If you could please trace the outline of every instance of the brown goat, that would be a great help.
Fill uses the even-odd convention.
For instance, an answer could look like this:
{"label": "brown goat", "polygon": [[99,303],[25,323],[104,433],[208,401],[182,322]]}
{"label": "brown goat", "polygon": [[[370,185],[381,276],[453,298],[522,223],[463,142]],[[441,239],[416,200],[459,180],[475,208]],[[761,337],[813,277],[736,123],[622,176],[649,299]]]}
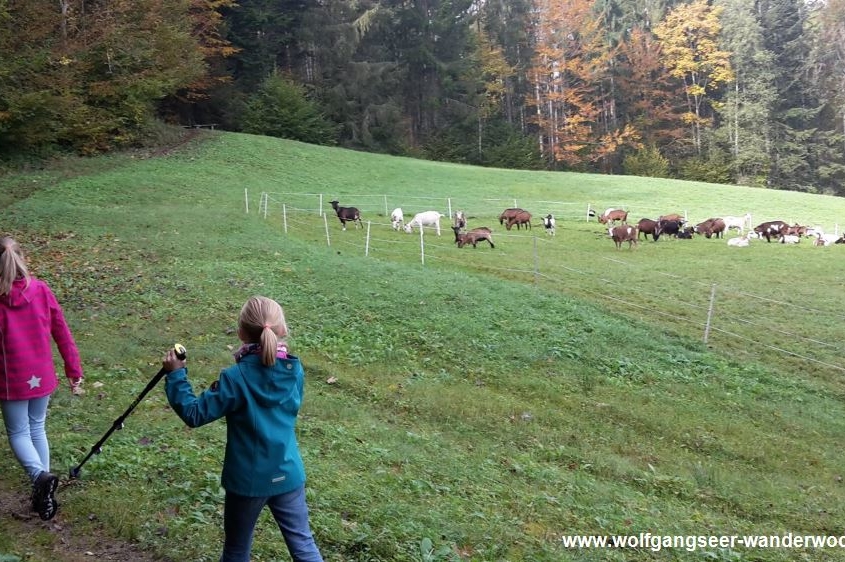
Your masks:
{"label": "brown goat", "polygon": [[452,226],[453,230],[455,233],[455,241],[459,248],[461,248],[467,244],[471,244],[476,249],[478,241],[486,240],[490,244],[491,248],[496,248],[492,240],[492,233],[490,229],[486,227],[481,227],[475,228],[467,232],[460,232],[460,227],[456,226]]}

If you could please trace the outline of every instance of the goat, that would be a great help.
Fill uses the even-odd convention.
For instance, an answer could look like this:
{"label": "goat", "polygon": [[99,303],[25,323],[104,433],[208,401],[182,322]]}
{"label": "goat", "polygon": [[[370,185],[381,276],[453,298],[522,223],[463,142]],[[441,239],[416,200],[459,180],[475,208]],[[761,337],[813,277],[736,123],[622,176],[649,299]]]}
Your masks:
{"label": "goat", "polygon": [[731,216],[721,217],[725,224],[725,230],[736,229],[740,235],[743,235],[746,225],[750,224],[751,218],[751,213],[746,213],[743,217]]}
{"label": "goat", "polygon": [[401,208],[395,208],[391,213],[391,222],[393,230],[399,230],[403,226],[404,222],[404,216],[403,212]]}
{"label": "goat", "polygon": [[647,240],[650,233],[655,241],[659,238],[660,234],[657,229],[659,222],[648,218],[644,218],[639,220],[637,224],[638,234],[638,239],[641,233],[643,234]]}
{"label": "goat", "polygon": [[403,230],[407,233],[412,233],[415,226],[420,228],[421,231],[424,226],[434,226],[436,234],[439,236],[441,235],[440,220],[444,215],[436,211],[424,211],[426,212],[417,213],[410,222],[406,223]]}
{"label": "goat", "polygon": [[519,212],[514,214],[507,219],[506,226],[507,230],[511,230],[512,226],[516,225],[519,231],[522,225],[526,225],[526,229],[531,229],[531,213],[524,210],[520,210]]}
{"label": "goat", "polygon": [[519,208],[508,208],[501,213],[499,217],[499,221],[500,225],[504,225],[505,223],[510,221],[511,218],[515,216],[524,211],[523,209]]}
{"label": "goat", "polygon": [[547,216],[543,218],[543,222],[545,229],[546,233],[551,236],[556,236],[556,223],[555,219],[552,214],[548,214]]}
{"label": "goat", "polygon": [[364,228],[360,217],[360,213],[358,209],[354,207],[340,207],[337,200],[330,201],[330,203],[335,211],[342,225],[342,230],[346,231],[346,221],[353,222],[357,230],[359,225]]}
{"label": "goat", "polygon": [[808,229],[807,235],[816,238],[813,242],[815,246],[827,246],[838,243],[839,236],[835,234],[825,234],[819,226]]}
{"label": "goat", "polygon": [[745,235],[743,236],[736,237],[727,240],[727,245],[734,247],[749,247],[749,238]]}
{"label": "goat", "polygon": [[627,224],[628,211],[620,209],[608,208],[598,219],[600,223],[605,224],[609,222],[611,224],[616,224],[616,220],[621,221],[622,224]]}
{"label": "goat", "polygon": [[455,212],[453,222],[453,226],[456,226],[460,228],[466,228],[466,216],[464,211],[459,210]]}
{"label": "goat", "polygon": [[608,229],[608,233],[615,243],[617,249],[621,249],[622,244],[627,241],[629,244],[629,249],[638,244],[638,228],[627,225],[619,225],[621,226],[611,227]]}
{"label": "goat", "polygon": [[476,249],[478,241],[486,240],[490,244],[491,248],[496,248],[492,240],[492,231],[486,227],[478,227],[464,233],[460,232],[460,227],[454,225],[452,228],[455,234],[455,241],[458,247],[461,248],[467,244],[471,244]]}

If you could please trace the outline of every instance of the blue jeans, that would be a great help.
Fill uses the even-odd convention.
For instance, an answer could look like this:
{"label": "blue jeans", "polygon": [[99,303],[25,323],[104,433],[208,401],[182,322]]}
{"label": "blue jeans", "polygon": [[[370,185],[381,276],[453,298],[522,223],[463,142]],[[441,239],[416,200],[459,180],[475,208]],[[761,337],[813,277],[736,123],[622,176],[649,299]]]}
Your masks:
{"label": "blue jeans", "polygon": [[50,466],[49,444],[47,438],[45,424],[50,396],[27,400],[8,400],[0,401],[0,408],[11,448],[16,458],[33,483],[41,472],[49,472]]}
{"label": "blue jeans", "polygon": [[268,506],[282,533],[293,562],[324,562],[311,533],[305,496],[305,488],[303,486],[294,491],[269,497],[245,497],[226,491],[224,518],[225,543],[220,562],[249,562],[255,524],[264,506]]}

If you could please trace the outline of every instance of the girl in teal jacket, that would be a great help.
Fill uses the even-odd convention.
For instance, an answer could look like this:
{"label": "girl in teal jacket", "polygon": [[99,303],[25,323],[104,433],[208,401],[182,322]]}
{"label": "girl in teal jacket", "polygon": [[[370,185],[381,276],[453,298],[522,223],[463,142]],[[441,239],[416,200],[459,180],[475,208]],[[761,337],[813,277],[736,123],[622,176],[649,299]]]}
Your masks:
{"label": "girl in teal jacket", "polygon": [[299,358],[288,354],[283,339],[288,332],[282,308],[277,302],[265,297],[251,297],[243,307],[238,320],[238,335],[244,345],[235,354],[236,363],[223,371],[210,389],[196,397],[188,380],[185,362],[177,358],[173,350],[169,350],[163,361],[166,377],[166,394],[171,407],[189,427],[198,427],[223,417],[227,419],[227,440],[221,482],[226,494],[224,513],[224,546],[221,562],[249,562],[254,526],[263,507],[268,506],[281,531],[294,562],[323,562],[311,532],[304,492],[305,474],[294,431],[303,393],[304,372]]}

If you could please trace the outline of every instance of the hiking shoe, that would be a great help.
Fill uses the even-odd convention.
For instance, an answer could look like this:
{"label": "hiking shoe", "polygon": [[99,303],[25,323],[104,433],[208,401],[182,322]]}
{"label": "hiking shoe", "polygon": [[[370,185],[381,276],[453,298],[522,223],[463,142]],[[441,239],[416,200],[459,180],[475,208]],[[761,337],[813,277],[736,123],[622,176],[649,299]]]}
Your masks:
{"label": "hiking shoe", "polygon": [[32,502],[33,508],[39,515],[42,520],[49,520],[54,517],[58,509],[58,503],[55,497],[55,492],[58,486],[58,477],[52,473],[44,471],[38,476],[33,485],[33,498]]}

